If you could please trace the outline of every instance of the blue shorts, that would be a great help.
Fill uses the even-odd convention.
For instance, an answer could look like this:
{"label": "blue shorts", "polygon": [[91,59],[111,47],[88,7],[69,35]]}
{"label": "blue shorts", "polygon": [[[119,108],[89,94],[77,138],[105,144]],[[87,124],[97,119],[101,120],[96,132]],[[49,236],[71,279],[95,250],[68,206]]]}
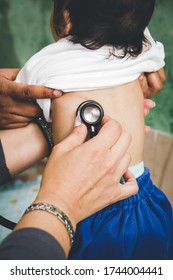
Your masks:
{"label": "blue shorts", "polygon": [[162,191],[152,184],[149,171],[146,167],[144,172],[137,180],[139,186],[139,190],[138,194],[107,207],[79,223],[77,229],[75,236],[75,240],[69,255],[69,259],[86,259],[90,260],[95,259],[116,260],[114,259],[130,260],[173,259],[173,213],[172,208],[168,200]]}

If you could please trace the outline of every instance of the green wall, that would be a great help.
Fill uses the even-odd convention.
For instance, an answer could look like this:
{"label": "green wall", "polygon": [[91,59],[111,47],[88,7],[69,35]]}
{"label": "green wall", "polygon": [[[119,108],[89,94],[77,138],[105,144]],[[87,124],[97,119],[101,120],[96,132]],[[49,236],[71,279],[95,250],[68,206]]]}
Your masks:
{"label": "green wall", "polygon": [[[49,17],[51,8],[52,0],[31,0],[27,1],[21,0],[0,0],[0,68],[11,67],[21,67],[30,56],[47,44],[53,42],[50,32],[49,25]],[[169,133],[173,134],[173,43],[173,0],[156,0],[156,7],[154,15],[150,24],[150,30],[154,38],[163,42],[165,46],[166,58],[166,65],[167,81],[162,92],[154,99],[157,103],[157,107],[152,111],[147,119],[147,123],[151,125],[154,128]]]}
{"label": "green wall", "polygon": [[155,12],[150,24],[150,30],[152,34],[155,39],[160,41],[164,44],[166,57],[166,64],[165,68],[167,77],[167,80],[162,91],[158,95],[155,99],[157,105],[155,109],[152,111],[147,119],[148,123],[154,128],[165,132],[173,134],[173,0],[156,0],[156,7]]}
{"label": "green wall", "polygon": [[31,56],[37,51],[47,44],[53,41],[50,33],[49,22],[49,17],[51,9],[52,1],[50,0],[28,0],[30,1],[22,0],[0,0],[0,41],[1,39],[0,48],[0,67],[21,67],[25,63],[27,59]]}

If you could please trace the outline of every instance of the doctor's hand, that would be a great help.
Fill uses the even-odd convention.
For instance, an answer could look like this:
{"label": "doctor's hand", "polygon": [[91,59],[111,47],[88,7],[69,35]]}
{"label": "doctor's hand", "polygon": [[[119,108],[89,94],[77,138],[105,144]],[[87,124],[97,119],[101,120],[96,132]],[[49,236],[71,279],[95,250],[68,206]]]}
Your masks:
{"label": "doctor's hand", "polygon": [[[102,123],[103,125],[97,136],[84,143],[87,133],[86,125],[82,124],[74,128],[73,132],[64,140],[55,146],[46,166],[43,177],[39,197],[44,196],[46,200],[48,193],[54,194],[51,196],[55,203],[63,203],[67,209],[67,212],[72,216],[76,223],[104,207],[123,199],[137,192],[138,189],[136,181],[130,172],[126,172],[132,159],[127,151],[132,139],[128,133],[123,131],[119,123],[105,116]],[[124,173],[126,174],[127,178],[126,184],[119,184],[120,180]]]}
{"label": "doctor's hand", "polygon": [[[63,211],[69,217],[75,231],[78,222],[105,207],[113,203],[126,198],[137,193],[138,187],[135,179],[128,169],[131,159],[127,151],[132,139],[129,134],[123,131],[119,123],[105,116],[102,123],[103,125],[97,136],[84,143],[87,135],[87,129],[85,125],[81,124],[75,127],[70,135],[64,140],[54,147],[44,171],[40,189],[34,203],[46,202],[54,205]],[[59,223],[58,219],[52,215],[44,213],[46,211],[34,211],[24,216],[15,229],[20,229],[26,227],[36,227],[48,232],[56,238],[61,244],[67,255],[70,247],[69,237],[64,226]],[[119,182],[123,174],[126,181],[123,185]]]}
{"label": "doctor's hand", "polygon": [[36,117],[40,115],[42,111],[34,99],[53,98],[58,97],[62,95],[62,91],[53,90],[45,87],[39,86],[28,85],[14,82],[18,73],[20,69],[0,69],[0,125],[0,129],[5,129],[18,128],[26,126]]}

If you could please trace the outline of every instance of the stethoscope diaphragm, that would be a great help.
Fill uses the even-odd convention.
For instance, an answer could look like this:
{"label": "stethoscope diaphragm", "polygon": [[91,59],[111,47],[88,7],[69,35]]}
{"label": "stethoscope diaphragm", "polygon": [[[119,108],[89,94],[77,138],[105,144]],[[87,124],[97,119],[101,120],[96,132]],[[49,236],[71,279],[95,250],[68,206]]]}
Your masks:
{"label": "stethoscope diaphragm", "polygon": [[87,127],[88,129],[90,138],[94,137],[98,132],[99,128],[101,124],[102,119],[104,115],[104,112],[102,107],[98,102],[91,100],[87,100],[80,104],[78,108],[77,109],[76,114]]}

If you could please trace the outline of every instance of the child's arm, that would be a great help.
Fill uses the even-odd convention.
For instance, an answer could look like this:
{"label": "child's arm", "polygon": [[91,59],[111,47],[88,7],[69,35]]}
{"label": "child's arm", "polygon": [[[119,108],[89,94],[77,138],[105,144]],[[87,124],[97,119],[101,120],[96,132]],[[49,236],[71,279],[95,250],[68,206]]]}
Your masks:
{"label": "child's arm", "polygon": [[48,153],[48,148],[46,140],[41,131],[37,125],[31,122],[27,127],[15,129],[7,130],[0,131],[0,139],[1,139],[7,166],[9,170],[11,175],[13,176],[23,171],[45,157]]}

